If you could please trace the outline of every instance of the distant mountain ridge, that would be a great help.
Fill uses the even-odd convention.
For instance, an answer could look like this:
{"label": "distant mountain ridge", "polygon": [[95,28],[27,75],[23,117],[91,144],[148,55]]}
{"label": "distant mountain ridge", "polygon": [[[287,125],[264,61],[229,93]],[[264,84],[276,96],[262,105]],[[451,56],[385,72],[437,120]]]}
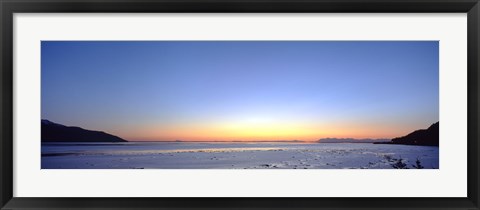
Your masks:
{"label": "distant mountain ridge", "polygon": [[383,142],[387,142],[391,140],[387,139],[364,139],[346,138],[323,138],[316,141],[319,143],[368,143]]}
{"label": "distant mountain ridge", "polygon": [[101,131],[96,131],[88,130],[78,127],[70,126],[66,126],[61,124],[55,123],[45,119],[41,119],[41,141],[44,142],[127,142],[127,141],[117,136],[112,135]]}

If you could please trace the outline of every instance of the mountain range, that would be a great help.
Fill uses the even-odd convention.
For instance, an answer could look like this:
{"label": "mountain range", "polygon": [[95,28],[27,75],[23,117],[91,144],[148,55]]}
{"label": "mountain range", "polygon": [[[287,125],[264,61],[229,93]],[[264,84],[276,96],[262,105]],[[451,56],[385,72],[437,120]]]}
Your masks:
{"label": "mountain range", "polygon": [[78,127],[71,126],[67,126],[49,121],[50,120],[41,119],[41,141],[44,142],[126,142],[128,141],[116,136],[100,131],[96,131],[88,130]]}
{"label": "mountain range", "polygon": [[380,144],[393,144],[412,145],[433,146],[439,146],[439,122],[436,122],[430,126],[426,129],[423,129],[417,130],[405,136],[394,138],[389,142],[383,143],[377,143]]}
{"label": "mountain range", "polygon": [[[44,142],[126,142],[128,141],[117,136],[100,131],[87,130],[79,127],[71,126],[67,126],[49,121],[45,119],[41,119],[41,141]],[[439,122],[436,122],[426,129],[417,130],[405,136],[394,138],[389,141],[389,139],[365,139],[343,138],[324,138],[317,141],[319,143],[363,143],[386,144],[422,145],[429,146],[439,146]],[[291,142],[298,142],[297,141],[289,141]]]}
{"label": "mountain range", "polygon": [[393,144],[399,144],[416,145],[435,146],[439,146],[439,122],[436,122],[426,129],[417,130],[405,136],[392,139],[391,142]]}

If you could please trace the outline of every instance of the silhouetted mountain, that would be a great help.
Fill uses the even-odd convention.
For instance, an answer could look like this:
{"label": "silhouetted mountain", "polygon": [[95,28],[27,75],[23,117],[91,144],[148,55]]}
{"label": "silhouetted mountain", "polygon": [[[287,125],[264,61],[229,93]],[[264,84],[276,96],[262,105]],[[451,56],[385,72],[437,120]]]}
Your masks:
{"label": "silhouetted mountain", "polygon": [[428,129],[417,130],[405,136],[392,139],[389,143],[392,144],[418,145],[431,146],[439,146],[439,122],[432,124]]}
{"label": "silhouetted mountain", "polygon": [[126,140],[116,136],[100,131],[85,130],[85,129],[78,127],[72,127],[59,124],[46,120],[41,119],[41,141],[44,142],[126,142]]}
{"label": "silhouetted mountain", "polygon": [[323,138],[316,141],[319,143],[366,143],[383,142],[387,142],[390,140],[388,139],[363,139],[345,138]]}

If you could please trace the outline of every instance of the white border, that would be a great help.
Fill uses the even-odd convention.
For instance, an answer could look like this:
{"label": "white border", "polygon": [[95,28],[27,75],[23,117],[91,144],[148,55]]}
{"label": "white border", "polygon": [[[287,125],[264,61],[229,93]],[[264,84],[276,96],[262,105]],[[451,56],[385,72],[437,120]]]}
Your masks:
{"label": "white border", "polygon": [[[217,196],[226,197],[231,196],[356,197],[466,197],[467,184],[466,155],[467,143],[467,14],[180,14],[18,14],[14,16],[14,197],[145,197],[198,196],[202,197]],[[40,40],[440,40],[440,50],[440,163],[440,170],[40,170]]]}

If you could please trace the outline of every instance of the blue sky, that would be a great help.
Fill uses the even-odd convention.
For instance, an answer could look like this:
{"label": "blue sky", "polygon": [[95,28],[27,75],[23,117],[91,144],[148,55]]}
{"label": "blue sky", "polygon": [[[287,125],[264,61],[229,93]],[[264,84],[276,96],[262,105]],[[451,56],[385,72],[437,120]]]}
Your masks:
{"label": "blue sky", "polygon": [[41,70],[42,118],[63,124],[79,126],[87,129],[102,130],[130,140],[289,140],[293,139],[314,140],[325,137],[390,138],[405,134],[416,129],[425,128],[439,119],[439,66],[438,41],[205,41],[43,41]]}

